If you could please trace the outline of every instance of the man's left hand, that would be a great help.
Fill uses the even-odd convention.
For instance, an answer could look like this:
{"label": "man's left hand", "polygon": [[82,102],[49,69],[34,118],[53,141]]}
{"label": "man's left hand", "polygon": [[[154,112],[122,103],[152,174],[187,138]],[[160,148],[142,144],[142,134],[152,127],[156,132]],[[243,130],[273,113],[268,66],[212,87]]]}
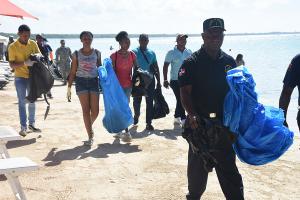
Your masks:
{"label": "man's left hand", "polygon": [[36,64],[36,61],[34,61],[30,60],[32,59],[28,59],[23,63],[27,66],[33,66],[35,62]]}

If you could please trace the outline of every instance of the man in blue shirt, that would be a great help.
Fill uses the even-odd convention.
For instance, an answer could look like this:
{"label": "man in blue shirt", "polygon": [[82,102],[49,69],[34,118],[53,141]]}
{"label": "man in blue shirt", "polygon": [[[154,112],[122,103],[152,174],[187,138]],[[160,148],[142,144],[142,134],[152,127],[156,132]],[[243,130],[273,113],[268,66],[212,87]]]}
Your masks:
{"label": "man in blue shirt", "polygon": [[[164,82],[163,84],[165,88],[169,88],[169,84],[172,89],[176,98],[177,104],[176,102],[176,106],[174,118],[174,124],[179,124],[183,125],[185,121],[186,117],[184,109],[181,103],[180,96],[180,90],[178,82],[178,75],[179,69],[181,66],[184,60],[192,54],[192,50],[186,49],[186,45],[188,36],[184,34],[178,34],[176,38],[177,45],[172,50],[168,51],[167,55],[166,55],[164,64],[163,69]],[[171,64],[170,77],[170,81],[169,83],[167,75],[168,71],[168,67],[170,63]]]}
{"label": "man in blue shirt", "polygon": [[[157,87],[161,87],[160,80],[159,70],[157,62],[155,53],[151,50],[147,48],[148,42],[149,44],[149,38],[147,34],[141,34],[139,37],[139,42],[140,46],[132,51],[136,54],[138,64],[140,68],[151,73],[156,77],[157,81]],[[153,113],[153,97],[155,86],[155,80],[154,77],[151,83],[147,89],[146,106],[146,129],[151,131],[155,129],[152,125]],[[140,109],[142,97],[134,97],[133,99],[134,115],[134,125],[137,125],[140,114]]]}

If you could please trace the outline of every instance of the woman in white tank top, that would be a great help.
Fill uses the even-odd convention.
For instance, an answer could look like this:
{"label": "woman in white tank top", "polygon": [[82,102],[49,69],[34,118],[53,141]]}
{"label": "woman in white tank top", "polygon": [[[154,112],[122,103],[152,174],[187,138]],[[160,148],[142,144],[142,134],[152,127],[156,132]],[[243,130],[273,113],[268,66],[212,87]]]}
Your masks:
{"label": "woman in white tank top", "polygon": [[80,35],[80,39],[83,45],[83,46],[79,51],[75,51],[72,56],[71,70],[68,81],[68,86],[67,97],[70,102],[71,96],[71,87],[74,80],[75,79],[76,94],[78,95],[81,104],[83,115],[84,122],[85,126],[88,136],[88,140],[83,143],[86,145],[91,146],[93,143],[94,132],[92,126],[98,115],[99,111],[99,93],[100,95],[99,86],[97,68],[99,66],[101,66],[101,53],[97,50],[92,48],[91,46],[93,38],[93,34],[88,31],[83,31]]}

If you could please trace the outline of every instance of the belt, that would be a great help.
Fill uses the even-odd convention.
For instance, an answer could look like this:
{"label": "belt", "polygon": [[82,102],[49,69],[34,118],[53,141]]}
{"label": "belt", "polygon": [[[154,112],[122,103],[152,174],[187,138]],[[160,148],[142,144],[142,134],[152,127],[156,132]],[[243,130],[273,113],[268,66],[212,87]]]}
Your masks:
{"label": "belt", "polygon": [[215,113],[210,113],[208,114],[209,118],[216,118],[217,116],[217,114]]}

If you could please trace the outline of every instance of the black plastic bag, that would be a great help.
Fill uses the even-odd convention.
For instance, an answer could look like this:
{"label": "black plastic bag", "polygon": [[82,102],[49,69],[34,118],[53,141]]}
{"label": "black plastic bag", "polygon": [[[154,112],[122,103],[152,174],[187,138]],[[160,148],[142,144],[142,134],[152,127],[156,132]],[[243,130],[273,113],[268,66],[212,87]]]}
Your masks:
{"label": "black plastic bag", "polygon": [[150,85],[153,80],[153,75],[147,71],[140,69],[142,68],[137,68],[139,69],[135,70],[133,75],[132,80],[133,85],[131,94],[133,98],[134,97],[147,96],[147,89],[149,85]]}
{"label": "black plastic bag", "polygon": [[35,62],[33,66],[29,68],[29,74],[30,74],[29,78],[30,86],[30,90],[28,96],[26,97],[28,101],[33,102],[35,102],[38,97],[43,94],[45,94],[50,91],[54,83],[54,79],[46,65],[42,62]]}
{"label": "black plastic bag", "polygon": [[190,127],[189,116],[186,120],[182,134],[182,137],[186,139],[189,144],[191,149],[193,153],[197,155],[202,159],[204,168],[207,172],[211,172],[213,168],[217,165],[218,162],[215,153],[231,148],[231,146],[235,141],[234,133],[233,135],[229,130],[228,127],[223,126],[222,122],[216,118],[212,119],[204,118],[201,117],[196,119],[198,126],[195,130]]}
{"label": "black plastic bag", "polygon": [[50,106],[49,102],[47,100],[46,96],[47,92],[49,92],[52,87],[54,83],[54,79],[48,68],[42,61],[37,61],[33,66],[29,68],[29,78],[30,90],[28,96],[25,98],[30,102],[35,102],[37,98],[43,94],[45,100],[48,105],[44,116],[45,120],[49,112]]}
{"label": "black plastic bag", "polygon": [[52,63],[49,67],[50,71],[52,75],[55,79],[63,79],[62,75],[58,68],[56,64]]}
{"label": "black plastic bag", "polygon": [[162,94],[161,88],[159,87],[157,87],[154,92],[154,104],[153,119],[163,118],[164,117],[168,114],[169,114],[169,108],[167,103],[164,98]]}

